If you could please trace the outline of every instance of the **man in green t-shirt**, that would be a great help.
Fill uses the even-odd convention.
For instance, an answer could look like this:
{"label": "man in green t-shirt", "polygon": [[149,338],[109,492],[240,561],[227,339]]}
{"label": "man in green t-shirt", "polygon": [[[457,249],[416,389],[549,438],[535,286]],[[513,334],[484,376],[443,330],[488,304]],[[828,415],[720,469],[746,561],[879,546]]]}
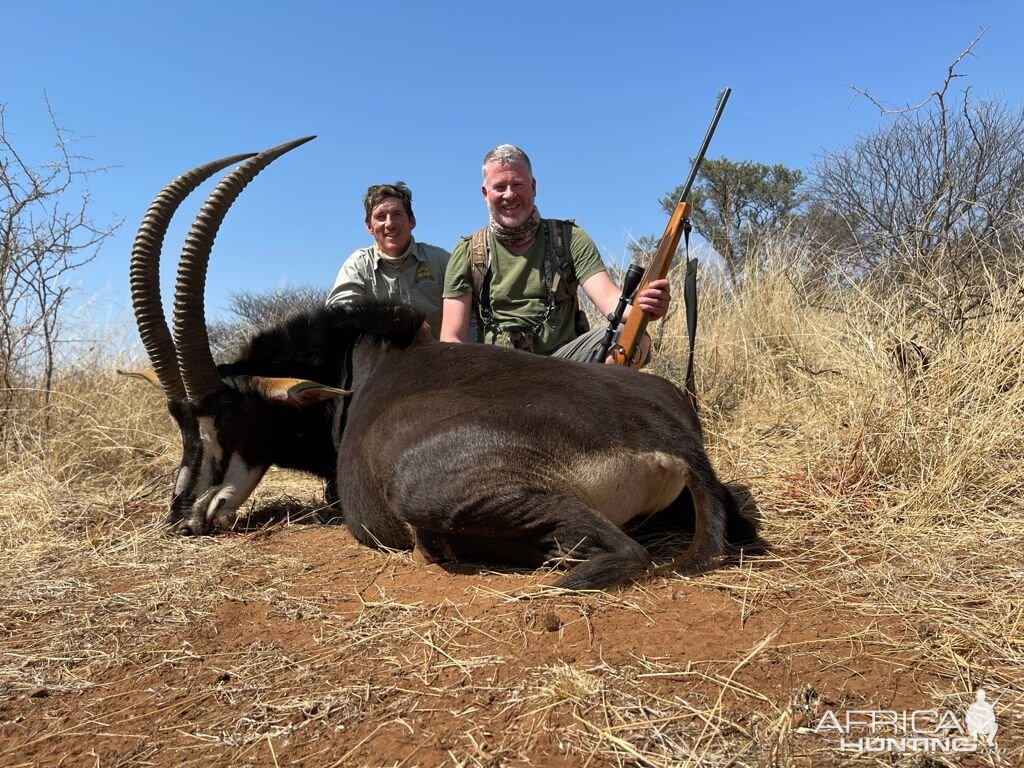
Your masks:
{"label": "man in green t-shirt", "polygon": [[[490,151],[484,158],[482,193],[490,213],[490,225],[478,235],[478,247],[487,251],[487,275],[474,286],[473,238],[463,238],[454,248],[446,269],[440,341],[470,342],[470,320],[475,316],[482,329],[483,342],[505,344],[543,354],[588,361],[606,334],[604,326],[582,334],[577,322],[578,297],[574,288],[577,284],[605,317],[615,309],[621,292],[606,272],[596,245],[583,229],[571,224],[561,227],[549,226],[549,220],[541,219],[535,205],[536,183],[528,156],[522,149],[505,143]],[[636,305],[658,320],[668,311],[671,298],[668,279],[654,280],[638,296]],[[565,235],[564,247],[571,261],[571,268],[554,274],[550,265],[553,242],[562,231]]]}

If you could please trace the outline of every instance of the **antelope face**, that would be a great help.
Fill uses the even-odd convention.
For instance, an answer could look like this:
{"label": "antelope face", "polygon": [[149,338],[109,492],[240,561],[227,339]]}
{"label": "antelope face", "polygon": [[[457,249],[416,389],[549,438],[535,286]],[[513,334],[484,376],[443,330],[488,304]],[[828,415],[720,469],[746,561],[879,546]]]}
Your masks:
{"label": "antelope face", "polygon": [[247,407],[246,398],[232,389],[225,389],[189,409],[194,429],[182,430],[183,450],[182,464],[177,477],[168,522],[173,532],[185,535],[204,535],[212,530],[233,528],[238,520],[238,511],[257,486],[270,464],[269,459],[241,449],[253,430],[245,428],[257,414]]}
{"label": "antelope face", "polygon": [[317,404],[348,395],[348,391],[301,379],[251,376],[235,376],[224,380],[224,387],[206,397],[190,409],[196,429],[188,434],[183,430],[183,461],[177,480],[169,523],[173,531],[185,535],[200,535],[216,530],[231,530],[244,516],[239,511],[271,465],[295,466],[295,457],[303,452],[303,444],[318,433],[329,434],[330,420],[325,414],[314,412]]}

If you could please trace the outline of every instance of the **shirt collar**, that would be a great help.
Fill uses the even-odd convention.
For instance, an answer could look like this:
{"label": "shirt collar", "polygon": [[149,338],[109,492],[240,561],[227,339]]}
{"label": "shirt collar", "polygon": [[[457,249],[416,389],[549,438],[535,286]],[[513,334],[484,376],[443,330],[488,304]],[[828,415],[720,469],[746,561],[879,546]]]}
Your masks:
{"label": "shirt collar", "polygon": [[372,251],[375,263],[379,267],[381,263],[390,264],[397,262],[404,264],[405,261],[410,255],[418,261],[423,261],[424,257],[420,253],[414,237],[411,237],[409,247],[401,256],[396,259],[391,258],[382,253],[375,243],[372,247]]}

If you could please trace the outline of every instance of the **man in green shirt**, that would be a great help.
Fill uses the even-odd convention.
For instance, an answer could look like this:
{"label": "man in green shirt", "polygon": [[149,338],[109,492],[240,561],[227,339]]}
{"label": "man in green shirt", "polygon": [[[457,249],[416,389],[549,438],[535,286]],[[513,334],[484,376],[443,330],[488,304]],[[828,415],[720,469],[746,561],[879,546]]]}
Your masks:
{"label": "man in green shirt", "polygon": [[[609,278],[594,241],[576,225],[541,219],[535,205],[536,183],[528,156],[522,149],[505,143],[490,151],[484,158],[482,193],[490,213],[490,225],[472,238],[464,238],[454,247],[444,279],[441,341],[470,342],[470,320],[476,317],[482,329],[483,342],[505,344],[537,353],[587,361],[606,335],[604,326],[584,333],[577,322],[577,285],[605,317],[615,309],[621,292]],[[655,280],[637,297],[637,305],[657,320],[668,311],[671,298],[668,280]],[[567,255],[562,268],[551,264],[559,261],[557,241],[566,240],[559,246]]]}
{"label": "man in green shirt", "polygon": [[393,184],[374,185],[369,188],[364,199],[367,231],[374,237],[374,244],[351,254],[341,268],[326,302],[328,306],[370,299],[407,302],[424,313],[434,338],[438,337],[441,326],[441,292],[449,253],[438,247],[416,242],[411,234],[416,222],[412,207],[412,192],[404,182],[398,181]]}

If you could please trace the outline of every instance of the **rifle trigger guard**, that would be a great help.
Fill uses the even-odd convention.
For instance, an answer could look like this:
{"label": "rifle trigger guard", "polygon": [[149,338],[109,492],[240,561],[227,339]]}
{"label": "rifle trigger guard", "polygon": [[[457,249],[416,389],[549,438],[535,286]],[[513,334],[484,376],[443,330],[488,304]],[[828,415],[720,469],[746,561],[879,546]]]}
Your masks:
{"label": "rifle trigger guard", "polygon": [[634,347],[632,356],[628,362],[628,366],[632,368],[638,368],[643,359],[643,351],[641,343],[637,343]]}
{"label": "rifle trigger guard", "polygon": [[631,357],[627,358],[624,349],[621,345],[616,343],[610,348],[609,353],[616,364],[634,369],[638,369],[644,358],[644,351],[641,343],[635,344]]}

